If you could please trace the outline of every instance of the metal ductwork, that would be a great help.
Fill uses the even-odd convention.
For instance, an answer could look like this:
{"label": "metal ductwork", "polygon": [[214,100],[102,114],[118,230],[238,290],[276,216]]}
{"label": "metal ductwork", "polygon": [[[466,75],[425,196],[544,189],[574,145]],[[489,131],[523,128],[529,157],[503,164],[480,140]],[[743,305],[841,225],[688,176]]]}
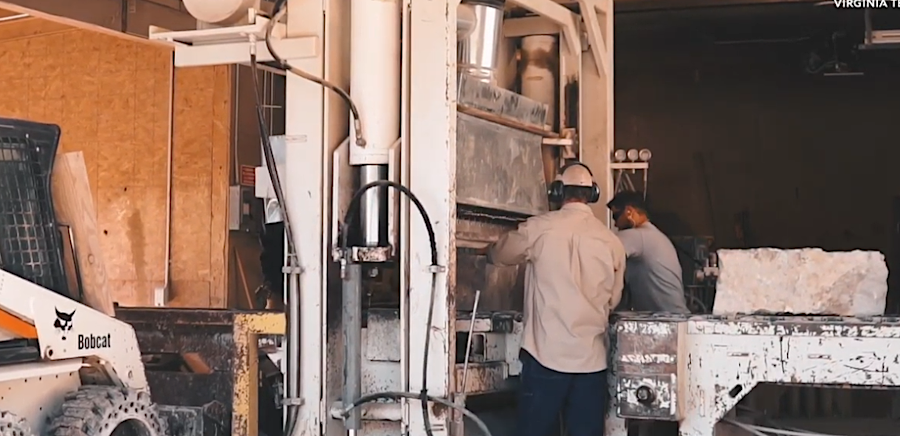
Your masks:
{"label": "metal ductwork", "polygon": [[498,57],[499,43],[503,37],[502,30],[504,3],[498,0],[464,0],[458,7],[458,19],[457,23],[458,41],[458,64],[459,72],[470,76],[485,83],[494,84],[496,71],[498,66]]}

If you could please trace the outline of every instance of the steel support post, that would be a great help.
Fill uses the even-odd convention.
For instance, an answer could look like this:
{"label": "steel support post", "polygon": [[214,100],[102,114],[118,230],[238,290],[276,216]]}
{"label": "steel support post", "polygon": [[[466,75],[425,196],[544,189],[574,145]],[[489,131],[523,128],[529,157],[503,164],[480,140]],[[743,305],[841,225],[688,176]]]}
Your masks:
{"label": "steel support post", "polygon": [[[406,59],[409,63],[409,107],[404,116],[408,117],[409,139],[409,166],[410,188],[418,197],[428,212],[436,233],[438,262],[446,268],[434,274],[432,267],[428,234],[415,210],[409,212],[410,239],[408,307],[409,331],[409,390],[416,393],[422,389],[424,335],[432,335],[428,352],[427,385],[429,395],[450,397],[454,385],[455,297],[452,292],[455,273],[454,262],[456,146],[456,10],[458,2],[454,0],[431,1],[413,0],[410,4],[410,28]],[[452,415],[445,407],[437,415],[429,404],[432,427],[436,436],[447,435]],[[410,402],[408,416],[410,435],[425,436],[423,418],[417,402]],[[424,325],[429,309],[433,305],[434,314],[431,326]],[[437,280],[434,301],[430,299],[432,280]]]}

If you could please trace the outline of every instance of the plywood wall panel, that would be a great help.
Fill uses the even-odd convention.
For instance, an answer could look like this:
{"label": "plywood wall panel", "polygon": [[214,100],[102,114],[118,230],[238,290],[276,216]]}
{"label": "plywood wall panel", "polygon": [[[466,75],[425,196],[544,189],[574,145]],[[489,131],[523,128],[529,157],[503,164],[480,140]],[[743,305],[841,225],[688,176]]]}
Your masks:
{"label": "plywood wall panel", "polygon": [[[228,188],[230,183],[230,163],[231,149],[213,146],[210,172],[211,176],[211,229],[227,229]],[[223,66],[215,67],[215,78],[213,96],[213,127],[212,134],[213,144],[230,144],[232,139],[231,117],[232,111],[231,99],[232,95],[232,68]],[[212,231],[210,239],[210,304],[215,307],[224,307],[228,300],[228,235],[224,232]]]}
{"label": "plywood wall panel", "polygon": [[174,280],[174,286],[171,298],[170,305],[178,307],[212,307],[210,297],[210,282],[203,280]]}
{"label": "plywood wall panel", "polygon": [[210,186],[209,182],[189,184],[181,182],[173,193],[173,201],[172,220],[180,225],[173,227],[172,248],[172,280],[181,280],[206,281],[210,279],[209,269],[210,255]]}
{"label": "plywood wall panel", "polygon": [[[165,284],[167,177],[169,133],[168,120],[171,51],[160,47],[83,30],[70,30],[33,37],[0,41],[0,108],[0,116],[54,123],[62,127],[60,151],[83,151],[96,207],[101,247],[107,254],[108,275],[115,301],[126,306],[151,306],[154,289]],[[227,67],[178,70],[176,76],[174,159],[171,305],[186,307],[224,307],[227,231],[225,222],[231,145],[231,75]]]}
{"label": "plywood wall panel", "polygon": [[[107,264],[109,278],[117,280],[135,281],[137,277],[135,269],[133,254],[134,249],[133,242],[128,238],[127,221],[129,217],[135,210],[132,201],[132,194],[127,193],[127,188],[99,186],[97,190],[97,213],[102,235],[101,240],[102,251],[109,254],[110,260]],[[102,182],[102,174],[98,174],[98,179]]]}
{"label": "plywood wall panel", "polygon": [[4,26],[0,28],[0,39],[21,39],[30,38],[38,35],[52,33],[65,32],[70,29],[68,26],[40,19],[26,19],[9,22]]}
{"label": "plywood wall panel", "polygon": [[63,142],[74,142],[79,143],[97,140],[98,122],[98,109],[95,98],[93,98],[95,94],[91,94],[90,98],[85,95],[77,95],[66,99],[66,104],[63,110],[62,124],[66,126],[66,130],[63,138]]}

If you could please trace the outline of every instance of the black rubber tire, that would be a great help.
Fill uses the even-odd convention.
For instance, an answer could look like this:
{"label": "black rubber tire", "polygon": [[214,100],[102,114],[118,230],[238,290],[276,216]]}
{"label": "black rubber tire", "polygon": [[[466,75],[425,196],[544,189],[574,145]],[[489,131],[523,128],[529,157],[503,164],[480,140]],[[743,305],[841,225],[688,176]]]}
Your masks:
{"label": "black rubber tire", "polygon": [[160,419],[156,406],[151,401],[149,393],[111,386],[82,386],[78,390],[67,395],[59,413],[51,423],[48,436],[166,436],[164,421]]}
{"label": "black rubber tire", "polygon": [[0,411],[0,435],[5,436],[35,436],[25,419],[18,416],[10,412],[4,411]]}

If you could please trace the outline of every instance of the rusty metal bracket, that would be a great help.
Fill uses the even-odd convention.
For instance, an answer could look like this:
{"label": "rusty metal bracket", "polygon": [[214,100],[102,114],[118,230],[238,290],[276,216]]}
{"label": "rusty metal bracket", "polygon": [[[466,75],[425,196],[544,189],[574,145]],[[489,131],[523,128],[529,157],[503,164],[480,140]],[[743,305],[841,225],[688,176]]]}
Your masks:
{"label": "rusty metal bracket", "polygon": [[234,318],[234,327],[233,334],[236,347],[234,351],[234,392],[232,412],[232,435],[258,436],[258,392],[257,388],[259,383],[258,356],[258,335],[267,335],[284,334],[286,327],[285,314],[276,312],[248,312],[236,314]]}
{"label": "rusty metal bracket", "polygon": [[[189,411],[198,420],[220,423],[230,434],[238,436],[257,436],[260,424],[267,424],[273,413],[281,414],[272,408],[260,409],[260,383],[266,381],[261,379],[259,337],[267,335],[284,335],[286,328],[285,313],[273,311],[247,311],[204,309],[175,309],[117,308],[117,318],[133,326],[143,355],[151,360],[146,365],[157,368],[148,370],[148,380],[156,402],[175,407],[174,412]],[[182,366],[187,366],[191,371],[185,371]],[[258,419],[267,414],[266,420]]]}
{"label": "rusty metal bracket", "polygon": [[282,405],[293,406],[301,406],[305,404],[305,402],[300,398],[284,398],[281,402]]}
{"label": "rusty metal bracket", "polygon": [[296,266],[284,266],[282,269],[282,273],[287,274],[301,274],[303,271],[302,267]]}

